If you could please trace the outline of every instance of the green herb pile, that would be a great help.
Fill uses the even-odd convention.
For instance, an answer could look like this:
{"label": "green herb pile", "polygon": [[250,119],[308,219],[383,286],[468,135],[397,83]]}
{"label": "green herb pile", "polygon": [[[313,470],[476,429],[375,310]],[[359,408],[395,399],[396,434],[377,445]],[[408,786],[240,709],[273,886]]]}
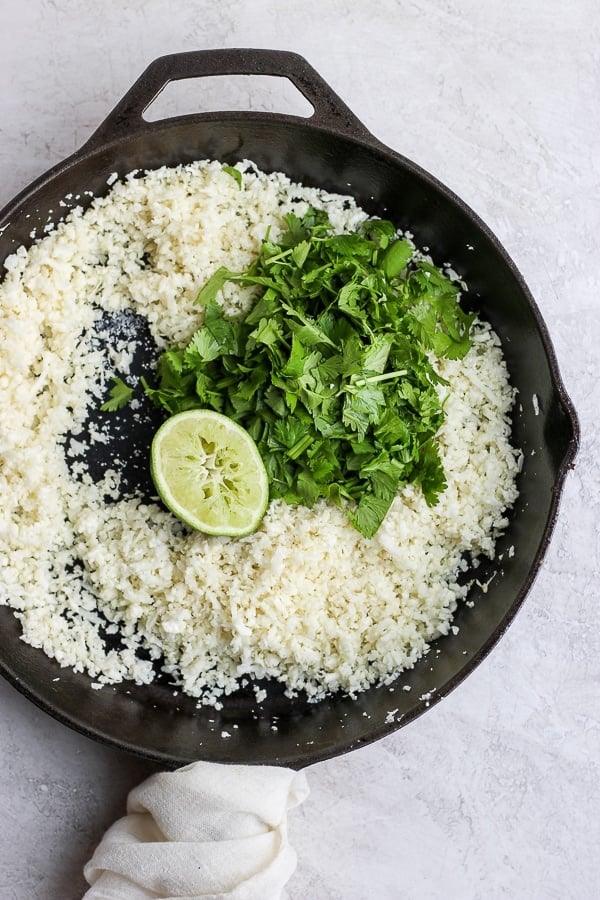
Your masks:
{"label": "green herb pile", "polygon": [[[291,213],[285,217],[286,227],[278,243],[265,238],[259,257],[245,274],[219,268],[196,298],[205,308],[203,324],[186,347],[169,349],[159,358],[156,387],[144,382],[145,394],[170,414],[195,407],[209,407],[231,417],[249,431],[257,444],[270,478],[270,497],[311,507],[320,498],[347,506],[349,520],[365,537],[374,536],[399,488],[408,482],[420,485],[428,503],[433,504],[446,485],[436,439],[445,414],[435,386],[443,382],[430,359],[437,357],[463,358],[470,346],[470,329],[474,316],[464,313],[457,302],[458,287],[433,265],[415,257],[410,243],[398,238],[392,222],[369,218],[356,233],[335,234],[325,214],[311,208],[301,219]],[[226,281],[259,286],[261,293],[248,315],[227,317],[214,298]],[[116,406],[126,402],[127,387],[114,386]]]}

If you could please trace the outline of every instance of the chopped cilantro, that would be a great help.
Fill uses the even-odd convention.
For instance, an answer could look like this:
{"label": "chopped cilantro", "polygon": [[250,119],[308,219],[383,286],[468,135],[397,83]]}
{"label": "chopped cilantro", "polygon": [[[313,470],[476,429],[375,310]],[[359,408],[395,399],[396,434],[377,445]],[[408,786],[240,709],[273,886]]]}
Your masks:
{"label": "chopped cilantro", "polygon": [[[374,536],[400,487],[410,482],[420,485],[428,504],[434,504],[446,485],[436,437],[445,415],[436,389],[443,381],[431,360],[436,357],[462,358],[469,349],[472,315],[465,314],[458,303],[458,287],[437,268],[417,257],[410,243],[398,237],[392,222],[370,218],[355,233],[335,234],[326,214],[311,208],[302,218],[288,213],[281,239],[274,243],[267,234],[259,256],[247,272],[239,274],[220,268],[203,286],[196,301],[205,307],[204,323],[185,348],[168,349],[159,359],[156,386],[142,383],[148,397],[171,414],[194,407],[207,407],[220,411],[245,427],[256,441],[270,479],[270,497],[311,506],[320,498],[347,506],[350,521],[366,537]],[[261,287],[262,293],[246,316],[226,317],[215,297],[227,281]],[[110,403],[120,403],[124,395],[115,383]]]}

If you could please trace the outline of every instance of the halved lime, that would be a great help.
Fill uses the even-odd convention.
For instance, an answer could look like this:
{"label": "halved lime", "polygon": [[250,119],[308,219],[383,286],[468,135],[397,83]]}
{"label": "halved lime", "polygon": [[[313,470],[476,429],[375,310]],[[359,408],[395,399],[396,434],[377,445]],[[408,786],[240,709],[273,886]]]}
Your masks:
{"label": "halved lime", "polygon": [[256,445],[251,437],[241,426],[222,414],[206,409],[193,409],[176,414],[165,421],[155,434],[151,449],[151,474],[159,496],[172,512],[193,528],[211,535],[240,536],[251,533],[258,527],[267,507],[269,489],[266,471]]}

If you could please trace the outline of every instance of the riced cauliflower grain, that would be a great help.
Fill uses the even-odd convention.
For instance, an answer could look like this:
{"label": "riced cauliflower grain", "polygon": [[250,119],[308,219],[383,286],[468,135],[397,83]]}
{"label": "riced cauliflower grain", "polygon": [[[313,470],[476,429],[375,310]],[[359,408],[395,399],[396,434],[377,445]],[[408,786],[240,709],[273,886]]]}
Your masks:
{"label": "riced cauliflower grain", "polygon": [[[113,366],[127,373],[136,347],[129,337],[107,352],[91,339],[105,313],[131,310],[144,317],[159,348],[187,341],[201,323],[202,311],[193,303],[199,289],[220,265],[241,272],[255,257],[268,227],[276,237],[286,211],[302,214],[308,205],[326,209],[336,230],[351,230],[366,216],[351,199],[290,183],[283,174],[266,175],[245,162],[242,189],[218,162],[201,162],[108,180],[110,192],[85,209],[77,208],[28,250],[22,247],[6,260],[0,292],[0,602],[10,605],[20,620],[24,639],[59,662],[96,679],[91,687],[130,679],[143,684],[153,680],[158,664],[184,692],[212,705],[250,679],[277,678],[291,694],[303,690],[314,700],[339,689],[352,695],[415,664],[436,637],[448,633],[456,606],[468,589],[457,581],[466,554],[494,556],[495,540],[506,524],[506,511],[515,501],[520,454],[511,447],[508,415],[514,399],[498,339],[487,323],[476,322],[473,348],[463,361],[441,361],[438,368],[447,382],[446,421],[439,436],[448,485],[437,506],[429,507],[416,487],[407,487],[398,496],[373,540],[364,539],[349,523],[343,511],[320,502],[313,510],[272,501],[258,531],[241,539],[210,537],[180,528],[160,505],[121,495],[118,471],[110,470],[95,482],[81,464],[91,443],[108,440],[103,430],[80,437],[88,411],[102,402]],[[254,294],[229,283],[219,297],[228,313],[248,309]],[[121,641],[110,649],[102,635],[118,631]],[[66,434],[77,435],[64,450]],[[258,702],[266,694],[255,685]]]}

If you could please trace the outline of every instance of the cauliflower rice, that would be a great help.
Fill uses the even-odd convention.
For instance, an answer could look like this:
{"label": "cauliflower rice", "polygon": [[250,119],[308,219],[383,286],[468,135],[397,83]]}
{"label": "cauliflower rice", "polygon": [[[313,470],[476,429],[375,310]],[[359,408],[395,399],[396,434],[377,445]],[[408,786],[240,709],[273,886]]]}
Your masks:
{"label": "cauliflower rice", "polygon": [[[520,455],[510,444],[509,414],[514,398],[497,336],[485,322],[475,323],[473,347],[463,361],[442,361],[438,368],[448,382],[447,417],[439,438],[448,486],[437,505],[429,508],[416,487],[402,490],[373,540],[364,539],[348,522],[343,511],[320,502],[313,510],[272,501],[258,532],[241,539],[211,537],[188,531],[158,504],[122,494],[118,463],[95,482],[85,466],[89,444],[107,438],[97,430],[67,445],[66,437],[86,428],[87,412],[102,402],[115,367],[126,375],[136,342],[122,337],[115,351],[92,339],[101,317],[130,309],[146,318],[158,348],[188,340],[201,323],[201,311],[193,302],[200,287],[221,264],[240,272],[255,258],[269,224],[275,235],[285,212],[303,213],[308,204],[325,209],[337,230],[351,230],[366,216],[351,199],[292,184],[283,174],[266,175],[244,163],[243,189],[217,162],[205,162],[129,175],[85,211],[76,207],[62,223],[27,250],[23,246],[7,260],[0,290],[0,602],[12,607],[21,622],[23,639],[57,660],[104,683],[153,681],[158,666],[182,689],[203,703],[214,703],[246,681],[270,676],[283,682],[289,694],[304,690],[313,700],[338,690],[353,694],[375,683],[387,682],[426,653],[433,639],[448,632],[458,602],[468,590],[457,581],[467,555],[494,557],[496,539],[507,523],[505,512],[514,504]],[[228,283],[219,297],[228,313],[243,309],[252,301],[248,291]],[[119,636],[113,647],[105,635]]]}

